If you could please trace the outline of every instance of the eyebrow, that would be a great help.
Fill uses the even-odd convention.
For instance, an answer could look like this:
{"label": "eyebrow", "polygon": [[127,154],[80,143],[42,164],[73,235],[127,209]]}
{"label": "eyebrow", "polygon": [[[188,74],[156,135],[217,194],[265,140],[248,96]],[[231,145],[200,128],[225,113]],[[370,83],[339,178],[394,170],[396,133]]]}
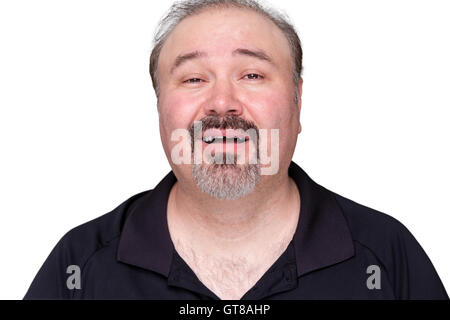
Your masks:
{"label": "eyebrow", "polygon": [[[265,61],[273,65],[275,65],[274,61],[270,57],[268,54],[261,50],[252,50],[244,48],[236,48],[232,53],[233,56],[242,55],[256,58],[260,60]],[[203,57],[207,57],[207,53],[202,51],[194,51],[189,53],[183,54],[177,56],[173,65],[171,68],[170,73],[173,73],[176,68],[180,66],[187,61],[197,59]]]}

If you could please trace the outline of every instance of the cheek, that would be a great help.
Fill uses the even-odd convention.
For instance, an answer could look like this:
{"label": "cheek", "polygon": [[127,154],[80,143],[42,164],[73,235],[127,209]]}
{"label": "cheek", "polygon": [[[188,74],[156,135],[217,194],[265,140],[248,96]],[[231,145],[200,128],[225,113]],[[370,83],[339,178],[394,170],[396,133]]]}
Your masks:
{"label": "cheek", "polygon": [[166,97],[165,97],[160,100],[160,123],[161,127],[165,129],[165,131],[172,131],[176,129],[188,129],[194,120],[198,107],[199,99],[191,97],[184,95],[178,95],[174,92]]}
{"label": "cheek", "polygon": [[175,130],[180,129],[188,130],[195,118],[196,107],[193,104],[195,99],[190,99],[176,94],[172,92],[172,94],[160,98],[160,111],[159,121],[161,140],[166,153],[170,151],[180,141],[171,141],[172,134]]}
{"label": "cheek", "polygon": [[[279,86],[269,90],[260,91],[256,94],[248,95],[246,103],[248,110],[260,129],[267,129],[267,148],[272,155],[272,145],[278,149],[279,158],[285,156],[289,153],[297,138],[296,113],[297,108],[294,104],[292,93],[285,87]],[[271,135],[271,129],[278,129],[278,139],[272,142]]]}
{"label": "cheek", "polygon": [[254,94],[247,96],[246,106],[249,106],[249,112],[256,121],[260,129],[280,129],[280,139],[283,132],[289,125],[290,120],[292,117],[292,102],[290,96],[291,93],[282,87],[276,87],[269,90],[264,90]]}

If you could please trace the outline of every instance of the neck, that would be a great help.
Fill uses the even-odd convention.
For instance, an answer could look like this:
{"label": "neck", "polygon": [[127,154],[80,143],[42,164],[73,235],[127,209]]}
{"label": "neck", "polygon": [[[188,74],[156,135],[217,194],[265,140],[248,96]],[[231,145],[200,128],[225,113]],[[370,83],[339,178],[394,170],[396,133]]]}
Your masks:
{"label": "neck", "polygon": [[195,186],[184,186],[179,182],[175,183],[170,193],[167,212],[170,232],[177,239],[187,240],[194,246],[211,247],[216,251],[222,249],[228,251],[247,250],[254,246],[259,246],[265,242],[273,242],[278,237],[292,236],[296,228],[299,214],[299,192],[295,183],[288,175],[286,171],[273,176],[263,176],[253,192],[242,198],[234,200],[217,200],[199,191]]}

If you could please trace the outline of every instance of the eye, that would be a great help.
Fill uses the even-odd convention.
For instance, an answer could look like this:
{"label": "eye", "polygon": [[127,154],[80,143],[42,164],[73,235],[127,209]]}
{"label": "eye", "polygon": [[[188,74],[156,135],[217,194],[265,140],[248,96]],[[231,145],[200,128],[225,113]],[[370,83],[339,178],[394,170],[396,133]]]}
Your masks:
{"label": "eye", "polygon": [[185,83],[198,83],[202,81],[201,79],[197,78],[193,78],[183,81]]}
{"label": "eye", "polygon": [[260,75],[255,73],[251,73],[244,76],[244,78],[246,78],[250,80],[256,80],[261,79],[264,77]]}

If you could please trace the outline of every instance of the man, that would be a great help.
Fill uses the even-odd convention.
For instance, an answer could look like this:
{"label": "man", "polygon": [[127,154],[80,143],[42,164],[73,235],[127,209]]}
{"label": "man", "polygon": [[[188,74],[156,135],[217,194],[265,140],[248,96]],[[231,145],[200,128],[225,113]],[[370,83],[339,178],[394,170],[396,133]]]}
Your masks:
{"label": "man", "polygon": [[133,196],[111,212],[68,232],[55,247],[34,280],[25,298],[90,299],[130,298],[143,299],[449,299],[431,261],[409,231],[395,219],[338,195],[317,184],[291,160],[300,131],[302,50],[295,29],[280,15],[265,9],[252,0],[189,0],[173,5],[161,24],[150,60],[150,71],[158,101],[161,140],[172,170],[154,189]]}

